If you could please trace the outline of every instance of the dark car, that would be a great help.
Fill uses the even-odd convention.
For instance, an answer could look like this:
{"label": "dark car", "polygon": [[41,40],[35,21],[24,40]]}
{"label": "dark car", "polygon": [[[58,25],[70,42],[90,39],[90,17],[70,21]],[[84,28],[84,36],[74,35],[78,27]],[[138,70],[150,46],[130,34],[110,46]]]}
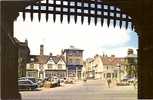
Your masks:
{"label": "dark car", "polygon": [[18,80],[18,89],[20,90],[24,90],[22,89],[27,90],[34,90],[39,86],[35,83],[34,83],[30,80]]}

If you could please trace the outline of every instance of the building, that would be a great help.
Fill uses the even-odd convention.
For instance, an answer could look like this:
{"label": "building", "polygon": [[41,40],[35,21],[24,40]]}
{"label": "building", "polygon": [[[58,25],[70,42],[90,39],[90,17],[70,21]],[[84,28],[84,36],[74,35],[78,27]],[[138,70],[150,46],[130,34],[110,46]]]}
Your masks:
{"label": "building", "polygon": [[26,63],[28,62],[30,53],[30,50],[28,46],[28,42],[26,39],[25,42],[21,42],[16,38],[14,38],[15,42],[17,43],[18,49],[18,77],[22,77],[26,76]]}
{"label": "building", "polygon": [[66,62],[66,66],[68,71],[68,77],[74,79],[81,79],[81,72],[83,65],[83,50],[75,48],[74,46],[70,46],[70,48],[66,49],[64,49],[64,51],[62,53],[65,58]]}
{"label": "building", "polygon": [[106,55],[100,56],[102,55],[95,55],[94,58],[87,59],[86,62],[86,67],[85,65],[86,70],[87,78],[100,79],[105,80],[109,78],[114,79],[120,80],[121,78],[125,76],[126,72],[124,63],[125,61],[125,59],[124,58],[120,58],[116,57],[113,55],[110,57],[109,57]]}
{"label": "building", "polygon": [[127,69],[126,67],[129,78],[130,77],[137,77],[137,64],[138,58],[137,60],[137,55],[135,54],[134,53],[133,49],[128,49],[128,52],[126,58],[126,65]]}
{"label": "building", "polygon": [[95,77],[94,70],[93,69],[93,65],[94,59],[92,58],[87,58],[85,62],[86,62],[84,66],[87,78],[88,79],[94,79]]}
{"label": "building", "polygon": [[52,77],[56,76],[60,78],[66,78],[67,76],[67,72],[65,60],[64,61],[63,57],[59,56],[54,56],[50,55],[49,59],[48,59],[46,64],[44,64],[45,76],[46,77]]}
{"label": "building", "polygon": [[48,77],[52,77],[56,76],[60,78],[62,78],[66,77],[66,64],[64,58],[61,56],[53,56],[52,54],[48,55],[44,55],[44,46],[42,45],[40,45],[40,55],[32,55],[31,54],[30,59],[26,66],[26,76],[31,77],[41,78],[42,79]]}
{"label": "building", "polygon": [[104,56],[101,57],[103,64],[103,79],[105,79],[109,78],[114,79],[120,81],[122,79],[123,79],[124,76],[126,76],[126,68],[124,62],[125,64],[125,58],[121,58],[113,56],[110,57]]}

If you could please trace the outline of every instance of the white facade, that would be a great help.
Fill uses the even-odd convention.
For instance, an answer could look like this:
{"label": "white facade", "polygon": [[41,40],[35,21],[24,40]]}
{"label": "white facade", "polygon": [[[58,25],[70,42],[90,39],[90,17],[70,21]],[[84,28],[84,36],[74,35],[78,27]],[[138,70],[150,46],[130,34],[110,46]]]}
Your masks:
{"label": "white facade", "polygon": [[[26,76],[31,77],[41,78],[42,79],[46,77],[50,77],[54,76],[61,77],[66,77],[66,65],[64,61],[60,56],[55,62],[55,59],[54,60],[51,56],[45,64],[39,64],[34,62],[32,63],[27,63],[26,66]],[[55,56],[53,57],[55,58]]]}
{"label": "white facade", "polygon": [[[88,75],[90,78],[90,73],[93,77],[94,76],[95,79],[99,79],[106,80],[107,78],[116,79],[118,80],[122,78],[125,74],[125,66],[121,64],[121,63],[125,62],[123,61],[119,58],[112,57],[108,57],[104,56],[105,57],[98,55],[96,55],[93,59],[93,61],[89,63],[87,61],[86,70]],[[119,66],[117,64],[120,64],[120,69]]]}

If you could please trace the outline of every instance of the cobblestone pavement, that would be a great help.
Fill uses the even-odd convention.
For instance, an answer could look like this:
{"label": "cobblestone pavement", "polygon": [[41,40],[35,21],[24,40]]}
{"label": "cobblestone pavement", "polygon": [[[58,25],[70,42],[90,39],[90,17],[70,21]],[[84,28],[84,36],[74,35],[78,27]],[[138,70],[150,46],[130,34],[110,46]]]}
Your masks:
{"label": "cobblestone pavement", "polygon": [[105,81],[97,80],[89,80],[86,82],[80,82],[73,84],[66,85],[61,87],[51,88],[48,89],[44,88],[39,89],[36,91],[22,91],[20,92],[22,96],[22,100],[137,100],[137,90],[135,89],[131,86],[118,86],[112,85],[109,89]]}

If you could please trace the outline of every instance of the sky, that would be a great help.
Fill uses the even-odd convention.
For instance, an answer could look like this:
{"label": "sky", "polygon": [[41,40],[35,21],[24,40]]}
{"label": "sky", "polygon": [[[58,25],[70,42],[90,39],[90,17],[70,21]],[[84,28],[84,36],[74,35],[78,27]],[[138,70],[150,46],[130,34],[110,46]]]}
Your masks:
{"label": "sky", "polygon": [[72,17],[69,25],[67,22],[67,18],[65,15],[62,25],[60,22],[60,18],[61,17],[57,16],[55,24],[53,21],[52,15],[49,16],[49,20],[50,21],[46,22],[45,17],[42,13],[42,17],[40,22],[38,21],[37,14],[34,15],[34,18],[32,23],[30,19],[30,14],[26,13],[26,19],[24,22],[22,18],[22,12],[17,19],[14,23],[14,34],[16,38],[22,42],[24,42],[26,38],[28,41],[28,45],[30,49],[30,54],[37,55],[39,54],[40,46],[42,43],[44,46],[44,54],[49,55],[47,54],[52,53],[54,55],[60,54],[62,49],[70,48],[68,47],[71,45],[84,50],[83,55],[84,53],[84,58],[92,57],[96,54],[100,54],[102,55],[103,53],[109,55],[113,54],[117,56],[118,57],[123,57],[127,56],[127,52],[128,48],[133,48],[136,54],[136,50],[138,47],[138,38],[137,33],[131,30],[130,27],[126,31],[125,27],[120,29],[117,25],[115,28],[113,26],[107,27],[106,23],[105,22],[103,28],[100,24],[100,21],[95,27],[93,20],[89,26],[86,19],[83,24],[81,24],[81,20],[79,18],[77,24],[74,23],[74,19]]}

